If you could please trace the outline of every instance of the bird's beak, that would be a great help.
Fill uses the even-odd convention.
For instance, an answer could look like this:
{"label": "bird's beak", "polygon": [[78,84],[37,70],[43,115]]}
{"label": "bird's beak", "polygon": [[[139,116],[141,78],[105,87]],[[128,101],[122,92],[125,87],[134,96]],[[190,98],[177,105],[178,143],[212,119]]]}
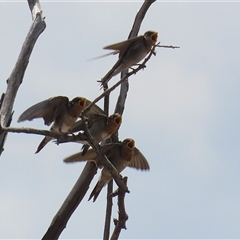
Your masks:
{"label": "bird's beak", "polygon": [[82,107],[85,107],[86,105],[86,98],[84,98],[79,101],[79,105]]}
{"label": "bird's beak", "polygon": [[158,32],[156,32],[151,35],[153,41],[156,42],[158,37]]}
{"label": "bird's beak", "polygon": [[134,148],[135,144],[135,142],[136,141],[133,140],[129,141],[128,146],[130,149]]}
{"label": "bird's beak", "polygon": [[122,116],[120,115],[115,118],[115,122],[119,125],[122,121]]}

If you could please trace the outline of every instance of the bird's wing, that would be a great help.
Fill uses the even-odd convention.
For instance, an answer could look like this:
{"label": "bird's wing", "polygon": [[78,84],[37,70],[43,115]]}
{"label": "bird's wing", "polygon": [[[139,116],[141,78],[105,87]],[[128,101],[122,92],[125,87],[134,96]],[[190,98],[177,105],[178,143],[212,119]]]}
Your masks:
{"label": "bird's wing", "polygon": [[[96,162],[96,165],[99,165],[99,160],[98,162],[97,154],[94,149],[89,149],[85,154],[83,157],[82,152],[77,153],[70,156],[64,159],[63,161],[67,163],[77,162],[86,161],[92,161]],[[103,146],[102,145],[103,151],[106,155],[111,148],[112,148],[112,144],[108,144]]]}
{"label": "bird's wing", "polygon": [[141,36],[134,37],[124,41],[109,45],[104,47],[103,49],[114,50],[121,52],[125,52],[125,51],[129,46],[135,42],[143,39],[144,37],[140,35]]}
{"label": "bird's wing", "polygon": [[131,162],[129,166],[130,167],[142,170],[149,170],[150,168],[147,160],[144,156],[140,151],[140,150],[135,147],[134,152],[134,154],[131,160]]}
{"label": "bird's wing", "polygon": [[119,51],[119,58],[120,60],[122,56],[126,54],[126,52],[128,52],[132,47],[133,46],[139,42],[143,41],[144,37],[145,36],[139,35],[141,36],[134,37],[127,40],[104,47],[104,49],[116,50]]}
{"label": "bird's wing", "polygon": [[82,152],[77,153],[70,156],[64,159],[63,161],[66,163],[78,162],[85,161],[95,161],[96,157],[97,157],[97,153],[92,149],[89,149],[84,156],[82,156]]}
{"label": "bird's wing", "polygon": [[18,122],[28,120],[30,121],[35,118],[43,118],[45,123],[45,125],[49,125],[54,121],[55,121],[58,115],[64,111],[66,111],[66,107],[69,100],[67,97],[63,96],[56,96],[58,97],[53,97],[49,99],[40,102],[32,106],[22,113],[18,120]]}
{"label": "bird's wing", "polygon": [[120,52],[117,50],[114,51],[103,55],[101,55],[87,60],[91,60],[89,61],[94,60],[95,60],[106,57],[112,55],[118,54]]}

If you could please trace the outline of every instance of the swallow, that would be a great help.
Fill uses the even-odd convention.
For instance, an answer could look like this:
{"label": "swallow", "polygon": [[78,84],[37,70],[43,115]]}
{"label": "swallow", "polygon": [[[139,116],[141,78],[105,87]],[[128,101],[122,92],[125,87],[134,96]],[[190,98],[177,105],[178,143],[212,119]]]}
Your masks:
{"label": "swallow", "polygon": [[119,53],[119,57],[118,60],[111,69],[100,81],[103,87],[104,86],[105,86],[108,81],[114,76],[126,69],[131,67],[132,65],[136,64],[144,58],[150,51],[152,47],[156,44],[158,36],[158,33],[154,31],[147,31],[142,35],[114,44],[104,47],[104,49],[115,50],[115,51],[111,53],[114,54]]}
{"label": "swallow", "polygon": [[[122,116],[119,114],[115,113],[108,117],[104,114],[91,114],[88,119],[88,128],[91,135],[98,143],[111,137],[119,128],[122,122]],[[69,132],[75,132],[79,131],[84,130],[83,122],[84,121],[80,120],[76,122],[75,122],[71,128],[70,128]],[[85,154],[88,150],[90,146],[88,142],[84,141],[80,143],[84,144],[82,148],[82,155],[84,156]]]}
{"label": "swallow", "polygon": [[[27,120],[31,121],[36,118],[43,118],[44,124],[48,126],[53,123],[50,129],[50,131],[57,133],[68,133],[70,128],[75,122],[80,115],[81,111],[88,105],[92,102],[82,97],[76,97],[70,101],[68,97],[62,96],[56,96],[58,97],[53,97],[46,100],[40,102],[32,106],[22,113],[17,121],[20,122]],[[38,153],[47,143],[53,139],[53,138],[49,136],[45,136],[39,145],[35,153]],[[90,113],[105,113],[102,109],[96,105],[92,105],[94,106],[90,109]]]}
{"label": "swallow", "polygon": [[[112,143],[101,146],[104,153],[108,158],[111,163],[112,163],[119,173],[123,171],[127,166],[137,169],[144,170],[149,170],[150,168],[148,163],[146,159],[142,153],[135,146],[135,140],[128,138],[122,142],[118,143]],[[77,153],[64,159],[64,163],[69,163],[81,161],[94,161],[98,168],[102,168],[101,164],[97,154],[93,149],[89,149],[83,157],[81,152]],[[111,173],[104,167],[102,170],[100,177],[88,200],[92,199],[94,203],[103,187],[112,179]]]}

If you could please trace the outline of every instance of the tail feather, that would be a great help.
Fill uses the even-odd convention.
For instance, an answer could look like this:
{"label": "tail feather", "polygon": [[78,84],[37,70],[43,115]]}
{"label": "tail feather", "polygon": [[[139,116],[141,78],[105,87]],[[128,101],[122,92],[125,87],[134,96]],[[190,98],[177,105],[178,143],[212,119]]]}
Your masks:
{"label": "tail feather", "polygon": [[47,143],[53,139],[52,137],[47,136],[45,137],[44,138],[40,143],[35,153],[36,154],[41,151],[41,150]]}
{"label": "tail feather", "polygon": [[82,156],[84,156],[88,150],[90,146],[91,145],[84,144],[82,147]]}
{"label": "tail feather", "polygon": [[114,68],[113,68],[101,79],[100,83],[101,81],[101,84],[103,87],[106,86],[106,85],[110,79],[114,76]]}
{"label": "tail feather", "polygon": [[106,86],[107,82],[114,76],[120,72],[121,72],[119,68],[121,66],[122,62],[120,59],[119,59],[109,71],[101,80],[101,82],[100,80],[101,84],[103,87]]}
{"label": "tail feather", "polygon": [[91,193],[89,197],[88,201],[92,199],[93,197],[93,202],[95,202],[98,196],[102,189],[102,186],[100,186],[99,182],[98,182]]}
{"label": "tail feather", "polygon": [[80,157],[82,157],[82,153],[80,152],[75,154],[74,154],[68,157],[63,160],[65,163],[70,163],[74,162],[85,161]]}

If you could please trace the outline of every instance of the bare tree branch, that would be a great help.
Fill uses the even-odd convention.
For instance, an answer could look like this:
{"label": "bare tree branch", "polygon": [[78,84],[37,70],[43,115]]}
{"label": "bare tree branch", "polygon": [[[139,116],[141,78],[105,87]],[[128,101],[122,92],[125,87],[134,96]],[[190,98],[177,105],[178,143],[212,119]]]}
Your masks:
{"label": "bare tree branch", "polygon": [[[95,150],[98,153],[100,161],[108,168],[117,184],[121,190],[125,192],[129,192],[121,177],[115,168],[109,161],[102,151],[102,150],[98,143],[93,139],[88,130],[87,125],[85,127],[85,132],[86,136],[80,133],[78,135],[74,135],[60,134],[45,130],[34,129],[30,128],[8,128],[0,126],[0,134],[7,132],[20,133],[25,133],[42,135],[49,136],[53,137],[60,141],[68,142],[69,141],[74,141],[72,142],[83,140],[88,140],[90,144]],[[52,230],[54,227],[54,235],[56,232],[60,234],[64,228],[73,211],[75,210],[77,206],[80,202],[85,193],[81,189],[81,192],[76,191],[75,194],[70,194],[65,201],[69,205],[63,204],[56,216],[53,220],[51,225],[48,230],[44,236],[51,236],[53,239]],[[130,76],[145,67],[146,62],[149,60],[154,52],[156,45],[149,54],[142,64],[138,66],[138,68],[133,70],[129,73],[111,88],[107,90],[109,93],[125,80],[126,77]],[[84,173],[84,171],[89,171],[89,168],[86,167],[81,176],[81,182],[77,181],[76,185],[71,192],[74,192],[76,187],[79,188],[83,188],[87,190],[90,183],[89,180],[88,175]],[[85,123],[87,124],[87,122],[84,115],[82,117]],[[86,176],[86,182],[82,179]],[[81,199],[79,200],[76,204],[76,199]],[[93,177],[95,173],[90,175]],[[64,220],[59,221],[60,218]],[[79,196],[80,192],[82,197]],[[69,212],[70,208],[72,212]],[[64,219],[67,217],[67,215],[68,219]],[[84,186],[81,186],[82,183]],[[66,215],[66,212],[69,213]]]}
{"label": "bare tree branch", "polygon": [[[132,28],[128,37],[128,39],[137,36],[142,22],[148,9],[155,0],[145,0],[143,4],[137,14],[134,21]],[[110,193],[111,193],[113,188],[112,185],[113,185],[112,180],[109,184],[107,194],[107,201],[106,214],[105,221],[104,236],[104,240],[109,240],[110,230],[111,210],[109,209],[112,209],[112,198],[110,197]],[[120,90],[120,92],[115,108],[115,113],[123,114],[125,103],[127,97],[127,93],[129,88],[128,78],[126,78],[126,80],[122,82]],[[128,68],[121,73],[121,78],[123,78],[128,72]],[[119,236],[121,230],[120,229],[118,236]],[[119,140],[117,136],[116,141]],[[124,198],[123,201],[124,203]]]}
{"label": "bare tree branch", "polygon": [[[91,166],[91,167],[87,164],[78,180],[70,193],[56,215],[53,220],[49,228],[42,239],[57,239],[60,235],[63,230],[66,226],[68,220],[81,201],[85,194],[93,177],[96,172],[96,167]],[[41,135],[50,136],[65,142],[71,141],[88,140],[90,144],[96,151],[102,164],[108,168],[117,184],[121,190],[125,192],[130,192],[116,169],[107,158],[102,151],[100,146],[90,134],[87,125],[87,121],[85,115],[81,115],[85,125],[84,133],[85,131],[86,136],[82,134],[74,135],[60,134],[45,130],[34,129],[30,128],[12,128],[0,127],[0,134],[8,132],[17,133],[23,133],[36,134]],[[127,75],[101,95],[99,96],[104,97],[107,91],[108,96],[111,91],[112,91],[119,85],[128,77],[145,67],[146,62],[150,59],[155,50],[156,44],[153,48],[143,63],[129,73]],[[97,97],[94,101],[96,101]]]}
{"label": "bare tree branch", "polygon": [[[105,218],[104,228],[103,237],[104,240],[108,240],[109,238],[109,231],[111,222],[112,206],[112,198],[110,197],[110,193],[112,193],[113,189],[113,180],[112,180],[108,183],[107,188],[107,202]],[[107,116],[109,115],[109,99],[110,99],[109,95],[106,95],[104,98],[104,110]],[[105,92],[107,88],[108,90],[108,83],[106,83],[104,90]],[[111,139],[107,139],[105,142],[107,143],[112,141],[112,137]]]}
{"label": "bare tree branch", "polygon": [[[29,60],[31,54],[34,46],[40,34],[45,30],[46,24],[42,16],[40,5],[38,0],[29,0],[29,5],[32,12],[34,11],[33,18],[33,22],[27,35],[14,68],[7,81],[7,89],[2,101],[0,112],[1,117],[0,122],[1,126],[6,127],[10,125],[13,112],[12,111],[14,102],[18,89],[22,82]],[[0,134],[0,154],[2,153],[5,139],[7,135],[5,131],[4,133]]]}
{"label": "bare tree branch", "polygon": [[[60,236],[61,233],[65,227],[68,220],[73,212],[81,201],[81,200],[76,203],[75,199],[79,199],[79,195],[81,194],[81,196],[86,194],[86,190],[85,192],[81,192],[77,191],[73,194],[69,194],[65,201],[69,205],[63,204],[56,215],[57,217],[53,219],[51,224],[44,236],[43,239],[55,239],[56,236]],[[87,127],[87,122],[85,117],[85,113],[90,109],[93,104],[91,104],[82,111],[81,116],[85,124],[85,133],[88,137],[89,143],[94,149],[97,153],[102,164],[107,167],[109,171],[112,175],[117,184],[122,191],[129,192],[127,187],[116,169],[107,158],[104,154],[100,146],[90,134]],[[129,73],[127,75],[114,85],[103,93],[93,101],[95,103],[102,98],[107,95],[123,82],[126,78],[132,75],[141,69],[145,67],[146,62],[150,59],[155,49],[155,45],[152,50],[149,54],[147,58],[143,62],[143,63]],[[84,187],[84,189],[88,189],[90,183],[88,180],[88,174],[91,174],[88,168],[84,168],[82,175],[81,182],[77,181],[76,186],[77,184],[78,188]],[[64,220],[64,225],[62,222],[57,220],[63,218],[68,218]],[[52,228],[56,229],[53,234]],[[85,186],[81,186],[81,184],[84,185]],[[66,211],[68,213],[66,216]]]}
{"label": "bare tree branch", "polygon": [[[128,216],[125,209],[125,192],[120,188],[116,191],[117,192],[112,194],[114,195],[118,195],[118,210],[119,208],[118,215],[118,219],[114,219],[115,228],[111,237],[111,240],[117,240],[119,236],[122,229],[126,229],[126,221],[128,220]],[[126,185],[127,183],[127,177],[124,177],[123,179],[125,183]]]}
{"label": "bare tree branch", "polygon": [[[151,4],[155,2],[157,0],[145,0],[143,4],[137,14],[134,21],[132,28],[128,37],[128,39],[133,37],[137,36],[142,22],[145,16],[147,11],[151,5]],[[115,113],[118,113],[122,115],[123,111],[124,111],[124,107],[127,96],[127,93],[129,88],[128,77],[121,85],[120,93],[118,99],[115,109]],[[128,69],[127,69],[121,73],[121,77],[122,79],[124,75],[128,73]]]}
{"label": "bare tree branch", "polygon": [[[115,112],[122,114],[123,112],[128,90],[128,77],[136,73],[141,69],[145,68],[147,62],[155,52],[155,47],[165,47],[178,48],[171,46],[165,46],[155,45],[149,54],[141,64],[130,72],[127,71],[121,75],[121,80],[105,91],[99,96],[82,112],[81,117],[85,124],[84,134],[73,135],[63,134],[58,134],[50,131],[27,128],[13,128],[7,127],[10,125],[13,112],[13,105],[18,89],[22,82],[29,60],[32,51],[36,41],[39,36],[44,30],[46,26],[42,13],[39,0],[28,0],[29,7],[32,13],[33,23],[25,40],[15,66],[7,81],[8,86],[5,94],[3,94],[0,103],[0,155],[3,150],[4,141],[8,132],[17,133],[25,133],[49,136],[56,138],[58,142],[65,142],[72,141],[87,140],[92,147],[97,153],[102,164],[107,167],[119,187],[118,194],[119,218],[116,222],[116,226],[111,239],[118,239],[120,233],[122,228],[126,228],[125,223],[127,219],[127,215],[125,211],[124,201],[125,193],[129,192],[126,183],[116,169],[104,154],[100,146],[90,134],[87,125],[85,114],[92,106],[92,105],[105,96],[104,110],[108,116],[109,104],[109,94],[117,87],[121,84],[121,89],[117,104],[116,105]],[[93,178],[97,171],[97,169],[94,163],[88,162],[82,172],[79,178],[53,219],[47,231],[42,239],[58,239],[61,233],[65,227],[72,214],[75,210],[85,195]],[[137,35],[142,21],[149,7],[156,0],[145,0],[135,19],[129,38],[133,37]],[[112,190],[111,184],[109,185],[108,192],[108,204],[106,212],[106,224],[104,234],[104,239],[109,239],[109,235],[112,199],[109,194]],[[117,141],[117,134],[115,140]]]}
{"label": "bare tree branch", "polygon": [[87,162],[80,176],[69,194],[59,210],[53,219],[47,231],[43,237],[42,239],[45,240],[53,240],[58,239],[61,233],[66,226],[69,219],[82,200],[86,193],[93,178],[97,171],[96,165],[92,162]]}
{"label": "bare tree branch", "polygon": [[2,127],[0,124],[0,133],[5,133],[9,132],[14,133],[20,133],[33,134],[47,136],[53,137],[57,139],[61,137],[63,135],[61,134],[46,130],[35,129],[31,128],[20,128],[6,127]]}
{"label": "bare tree branch", "polygon": [[35,19],[37,14],[40,13],[42,13],[40,4],[39,0],[28,0],[29,7],[31,11],[32,15],[32,19],[34,20]]}
{"label": "bare tree branch", "polygon": [[110,231],[111,219],[112,211],[112,207],[113,203],[111,194],[113,191],[113,180],[112,180],[108,183],[107,190],[107,199],[106,197],[107,201],[106,208],[105,220],[104,227],[103,240],[107,240],[109,239]]}
{"label": "bare tree branch", "polygon": [[[137,14],[135,18],[135,20],[129,35],[128,39],[138,35],[141,23],[147,11],[150,6],[154,1],[145,1]],[[106,215],[105,219],[104,236],[104,240],[108,240],[109,239],[110,231],[110,227],[112,203],[112,199],[110,196],[111,193],[113,188],[113,183],[112,181],[108,184],[107,197]],[[127,93],[129,88],[128,77],[121,85],[120,93],[115,107],[115,113],[123,114],[125,102],[126,101]],[[128,72],[128,68],[121,73],[121,78],[123,78]],[[115,141],[119,140],[118,139],[118,135],[116,135],[116,137]]]}
{"label": "bare tree branch", "polygon": [[85,134],[81,133],[76,134],[78,135],[63,133],[56,133],[51,131],[45,130],[36,129],[32,128],[20,128],[6,127],[2,127],[0,124],[0,134],[3,133],[11,132],[12,133],[19,133],[34,134],[38,135],[49,136],[57,139],[56,140],[55,142],[58,144],[60,143],[73,142],[84,141],[88,141],[88,139]]}
{"label": "bare tree branch", "polygon": [[[52,221],[50,226],[45,234],[42,239],[46,240],[47,239],[58,239],[58,238],[65,227],[69,219],[85,195],[93,177],[97,170],[97,168],[93,162],[90,168],[89,165],[90,163],[87,163],[81,174],[80,178],[78,180],[68,196]],[[100,162],[105,166],[106,166],[116,182],[121,189],[126,192],[129,192],[121,176],[105,155],[102,150],[102,149],[96,141],[89,132],[87,122],[85,115],[83,114],[82,119],[84,123],[84,131],[88,139],[89,143],[94,149],[97,153],[99,157]]]}

